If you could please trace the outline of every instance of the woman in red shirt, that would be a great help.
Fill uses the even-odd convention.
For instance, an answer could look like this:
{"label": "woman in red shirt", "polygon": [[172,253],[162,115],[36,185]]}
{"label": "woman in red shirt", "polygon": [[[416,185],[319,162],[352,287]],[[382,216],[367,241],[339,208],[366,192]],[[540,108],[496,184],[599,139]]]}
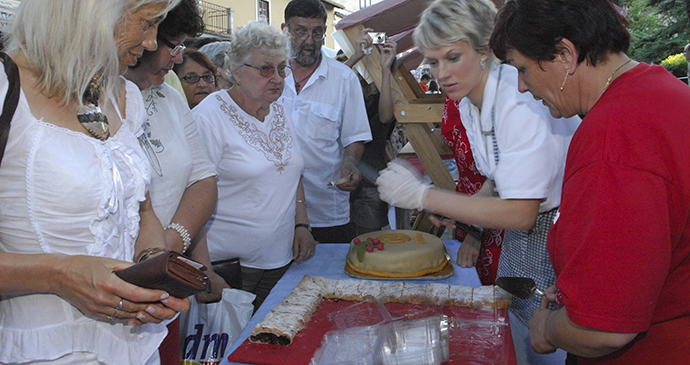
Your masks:
{"label": "woman in red shirt", "polygon": [[[529,91],[546,105],[554,116],[586,115],[572,139],[568,152],[560,207],[548,238],[548,249],[557,278],[529,323],[531,343],[536,352],[547,353],[562,348],[578,359],[576,364],[686,364],[690,356],[690,194],[690,155],[686,138],[690,133],[690,88],[661,67],[634,61],[626,55],[630,40],[626,21],[608,0],[509,0],[498,14],[490,45],[495,55],[518,69],[520,91]],[[549,301],[561,306],[556,310],[546,309]]]}

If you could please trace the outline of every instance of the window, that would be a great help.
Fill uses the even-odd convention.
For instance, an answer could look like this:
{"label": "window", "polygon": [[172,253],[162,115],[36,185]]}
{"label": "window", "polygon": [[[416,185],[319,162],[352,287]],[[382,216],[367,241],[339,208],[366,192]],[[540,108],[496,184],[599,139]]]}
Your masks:
{"label": "window", "polygon": [[265,0],[258,0],[258,19],[259,21],[263,21],[269,24],[270,24],[270,20],[269,11],[270,6],[269,1]]}

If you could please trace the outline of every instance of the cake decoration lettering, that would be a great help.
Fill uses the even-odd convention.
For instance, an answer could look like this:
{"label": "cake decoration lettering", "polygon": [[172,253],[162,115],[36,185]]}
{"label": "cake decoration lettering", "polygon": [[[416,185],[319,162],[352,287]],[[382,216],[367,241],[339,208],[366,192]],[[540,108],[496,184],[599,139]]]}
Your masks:
{"label": "cake decoration lettering", "polygon": [[386,241],[386,239],[388,243],[395,244],[406,242],[411,240],[410,236],[406,234],[402,233],[385,233],[387,234],[382,234],[377,236],[376,238],[382,241]]}

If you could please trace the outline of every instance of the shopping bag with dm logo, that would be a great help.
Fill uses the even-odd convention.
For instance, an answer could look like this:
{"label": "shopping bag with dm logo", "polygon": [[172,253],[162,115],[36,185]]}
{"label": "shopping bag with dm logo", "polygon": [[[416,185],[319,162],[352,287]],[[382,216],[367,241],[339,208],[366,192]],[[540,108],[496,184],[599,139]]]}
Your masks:
{"label": "shopping bag with dm logo", "polygon": [[197,303],[195,298],[190,298],[191,305],[188,312],[180,314],[180,326],[182,357],[184,365],[201,364],[207,365],[220,363],[253,315],[253,302],[255,295],[242,290],[225,288],[223,292],[221,301],[214,303]]}

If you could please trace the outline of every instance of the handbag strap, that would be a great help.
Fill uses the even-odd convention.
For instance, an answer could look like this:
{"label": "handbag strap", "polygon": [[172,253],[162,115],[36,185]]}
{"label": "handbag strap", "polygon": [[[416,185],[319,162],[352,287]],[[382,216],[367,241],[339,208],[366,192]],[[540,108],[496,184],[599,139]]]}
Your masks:
{"label": "handbag strap", "polygon": [[8,139],[11,121],[17,108],[20,94],[20,86],[19,71],[17,66],[9,56],[4,52],[0,52],[0,58],[4,64],[4,68],[7,75],[9,85],[0,116],[0,164],[2,160]]}

